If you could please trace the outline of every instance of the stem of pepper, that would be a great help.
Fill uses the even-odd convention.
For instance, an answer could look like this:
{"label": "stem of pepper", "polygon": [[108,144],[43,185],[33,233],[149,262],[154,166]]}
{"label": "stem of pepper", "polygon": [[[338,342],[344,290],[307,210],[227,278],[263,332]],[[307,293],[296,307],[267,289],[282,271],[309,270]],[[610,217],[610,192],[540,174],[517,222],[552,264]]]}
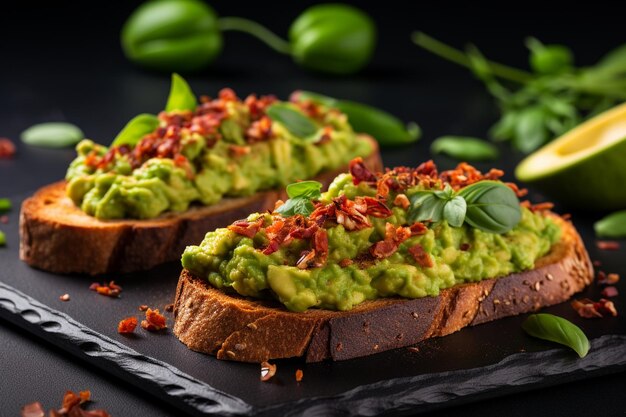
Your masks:
{"label": "stem of pepper", "polygon": [[[412,35],[412,41],[419,46],[441,57],[457,64],[471,69],[472,65],[470,60],[465,53],[449,46],[421,32],[414,32]],[[496,76],[500,78],[519,83],[524,84],[531,80],[534,77],[530,73],[492,61],[487,61],[492,73]]]}
{"label": "stem of pepper", "polygon": [[291,47],[289,43],[258,23],[247,19],[236,17],[223,17],[218,19],[218,25],[221,31],[237,31],[246,33],[255,37],[260,40],[279,53],[290,55],[291,53]]}

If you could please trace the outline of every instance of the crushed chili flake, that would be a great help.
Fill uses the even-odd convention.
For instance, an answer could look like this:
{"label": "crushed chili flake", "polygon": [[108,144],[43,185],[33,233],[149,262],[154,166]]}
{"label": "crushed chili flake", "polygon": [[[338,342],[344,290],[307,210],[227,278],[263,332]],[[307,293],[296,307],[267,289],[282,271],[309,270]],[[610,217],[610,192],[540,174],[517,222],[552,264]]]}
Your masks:
{"label": "crushed chili flake", "polygon": [[3,215],[1,216],[0,217],[0,223],[7,224],[9,221],[9,217],[7,215]]}
{"label": "crushed chili flake", "polygon": [[108,284],[106,283],[101,284],[97,282],[92,283],[89,288],[92,291],[94,291],[101,295],[112,297],[119,297],[122,291],[122,287],[118,285],[113,281],[110,281]]}
{"label": "crushed chili flake", "polygon": [[277,369],[277,365],[265,361],[261,363],[261,375],[260,380],[264,382],[269,381],[276,373]]}
{"label": "crushed chili flake", "polygon": [[66,294],[61,295],[59,298],[61,301],[66,302],[70,300],[70,295],[66,293]]}
{"label": "crushed chili flake", "polygon": [[602,285],[613,285],[618,283],[620,279],[620,275],[616,273],[611,273],[607,274],[603,271],[599,270],[597,274],[596,280],[597,284]]}
{"label": "crushed chili flake", "polygon": [[417,244],[408,249],[409,255],[410,253],[417,263],[419,265],[424,268],[429,268],[433,267],[433,263],[432,259],[428,253],[424,249],[420,244]]}
{"label": "crushed chili flake", "polygon": [[34,402],[29,404],[24,405],[21,409],[21,417],[45,417],[45,410],[40,402]]}
{"label": "crushed chili flake", "polygon": [[256,221],[250,222],[246,220],[239,220],[228,226],[228,229],[240,235],[251,238],[255,236],[257,232],[261,229],[264,220],[263,217],[259,217]]}
{"label": "crushed chili flake", "polygon": [[594,260],[592,263],[594,267],[600,267],[602,265],[601,261],[597,260]]}
{"label": "crushed chili flake", "polygon": [[595,242],[598,249],[603,250],[619,250],[620,246],[620,245],[618,241],[608,241],[600,240]]}
{"label": "crushed chili flake", "polygon": [[397,227],[388,222],[385,226],[385,236],[384,240],[374,243],[370,248],[369,252],[374,258],[383,259],[388,257],[395,253],[401,243],[413,235],[410,228],[401,226]]}
{"label": "crushed chili flake", "polygon": [[616,287],[614,286],[607,286],[601,291],[601,295],[606,298],[610,298],[615,297],[619,295],[619,293]]}
{"label": "crushed chili flake", "polygon": [[123,334],[128,334],[133,333],[138,323],[138,321],[136,317],[132,316],[121,320],[118,325],[118,333]]}
{"label": "crushed chili flake", "polygon": [[375,174],[370,171],[365,165],[364,161],[361,157],[357,157],[349,163],[349,171],[352,177],[354,186],[363,182],[375,184],[377,182],[377,178]]}
{"label": "crushed chili flake", "polygon": [[148,308],[148,306],[146,305],[141,305],[138,307],[139,311],[145,312]]}
{"label": "crushed chili flake", "polygon": [[399,195],[398,193],[394,199],[394,205],[401,207],[406,210],[410,205],[410,202],[408,198],[405,194],[400,193]]}
{"label": "crushed chili flake", "polygon": [[459,248],[462,251],[467,251],[471,248],[471,244],[469,243],[462,243]]}
{"label": "crushed chili flake", "polygon": [[617,311],[613,302],[603,298],[596,302],[592,300],[585,298],[586,299],[574,300],[570,304],[580,316],[584,318],[602,318],[608,316],[617,316]]}
{"label": "crushed chili flake", "polygon": [[[53,409],[49,411],[49,417],[111,417],[109,413],[102,409],[88,411],[83,409],[81,405],[91,400],[91,394],[89,390],[81,391],[77,394],[72,391],[68,390],[64,395],[62,402],[61,408],[55,410]],[[40,402],[33,402],[22,407],[21,412],[21,417],[41,417],[45,416],[45,410]]]}
{"label": "crushed chili flake", "polygon": [[297,369],[295,373],[295,378],[296,382],[301,382],[303,378],[304,374],[302,370],[301,369]]}
{"label": "crushed chili flake", "polygon": [[146,330],[155,332],[167,328],[166,319],[159,311],[158,309],[153,310],[149,308],[146,311],[146,319],[141,321],[141,327]]}
{"label": "crushed chili flake", "polygon": [[343,258],[339,263],[339,264],[342,268],[353,264],[354,262],[354,261],[348,258]]}
{"label": "crushed chili flake", "polygon": [[7,159],[13,157],[16,151],[15,145],[14,145],[12,141],[7,138],[0,138],[0,159]]}

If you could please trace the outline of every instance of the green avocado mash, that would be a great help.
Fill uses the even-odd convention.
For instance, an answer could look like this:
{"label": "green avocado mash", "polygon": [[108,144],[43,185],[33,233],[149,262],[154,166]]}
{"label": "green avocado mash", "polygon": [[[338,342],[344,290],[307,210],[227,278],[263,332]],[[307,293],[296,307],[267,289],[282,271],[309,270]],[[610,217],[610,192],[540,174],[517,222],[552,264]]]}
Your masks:
{"label": "green avocado mash", "polygon": [[[319,106],[311,120],[318,129],[316,133],[306,138],[297,137],[279,122],[273,121],[264,113],[263,106],[279,102],[272,98],[251,96],[244,101],[227,97],[199,105],[196,111],[163,112],[159,115],[160,125],[154,133],[148,135],[133,148],[124,145],[108,148],[85,139],[77,145],[78,156],[71,164],[67,172],[67,194],[85,213],[103,219],[136,218],[141,219],[154,218],[167,211],[186,211],[192,202],[210,206],[225,197],[249,196],[261,190],[283,187],[294,181],[313,177],[322,171],[335,169],[345,164],[355,157],[369,155],[372,151],[370,143],[357,137],[343,113]],[[296,102],[287,105],[305,115],[305,108]]]}
{"label": "green avocado mash", "polygon": [[[322,265],[303,268],[297,262],[312,245],[305,239],[285,239],[278,249],[268,255],[269,234],[273,234],[278,222],[289,220],[275,214],[251,214],[243,225],[263,225],[252,237],[239,233],[236,228],[223,228],[208,233],[200,246],[188,246],[182,257],[182,266],[196,275],[205,278],[215,287],[252,297],[275,297],[291,311],[303,311],[312,307],[328,309],[348,310],[365,300],[394,296],[413,298],[438,295],[440,290],[462,283],[497,277],[532,268],[536,260],[547,253],[560,236],[560,229],[550,218],[523,207],[521,219],[513,229],[503,234],[488,233],[464,223],[461,227],[451,227],[445,220],[428,224],[423,233],[409,237],[401,242],[390,255],[374,259],[365,258],[375,243],[385,239],[388,223],[394,226],[408,226],[406,205],[402,205],[397,193],[391,192],[385,201],[391,212],[385,217],[367,216],[371,226],[348,231],[339,219],[334,223],[327,220],[323,227],[327,240],[327,255]],[[318,207],[338,205],[338,197],[344,195],[350,200],[363,196],[374,196],[377,190],[365,182],[354,185],[351,174],[343,174],[335,179],[318,203]],[[423,183],[406,189],[404,195],[408,197],[425,187]],[[411,250],[416,246],[426,253],[425,261],[411,254]]]}

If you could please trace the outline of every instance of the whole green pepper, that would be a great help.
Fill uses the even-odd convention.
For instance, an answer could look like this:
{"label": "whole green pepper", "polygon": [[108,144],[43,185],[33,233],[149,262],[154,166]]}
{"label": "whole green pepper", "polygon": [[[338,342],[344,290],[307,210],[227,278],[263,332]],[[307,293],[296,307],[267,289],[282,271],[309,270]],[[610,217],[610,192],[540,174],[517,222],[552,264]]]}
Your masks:
{"label": "whole green pepper", "polygon": [[292,24],[289,31],[289,37],[291,45],[291,55],[296,62],[303,66],[314,70],[338,74],[349,74],[358,71],[369,62],[376,45],[376,26],[369,16],[357,8],[344,4],[322,4],[313,6],[305,10]]}
{"label": "whole green pepper", "polygon": [[202,1],[196,0],[156,0],[145,3],[135,10],[123,26],[121,37],[123,49],[127,57],[132,61],[149,68],[165,71],[196,71],[209,65],[221,53],[222,43],[222,36],[217,23],[217,16],[211,7]]}

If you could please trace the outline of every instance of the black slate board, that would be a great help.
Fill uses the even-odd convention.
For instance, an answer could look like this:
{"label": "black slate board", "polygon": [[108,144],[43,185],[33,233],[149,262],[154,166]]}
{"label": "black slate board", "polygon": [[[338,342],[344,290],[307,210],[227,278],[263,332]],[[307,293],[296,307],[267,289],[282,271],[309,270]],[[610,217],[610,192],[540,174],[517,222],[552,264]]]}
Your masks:
{"label": "black slate board", "polygon": [[[144,304],[163,309],[172,299],[180,266],[174,263],[139,274],[100,277],[102,281],[114,279],[125,288],[120,299],[100,296],[87,289],[94,278],[79,276],[62,276],[32,269],[18,260],[18,233],[15,213],[10,224],[2,228],[7,232],[8,246],[0,251],[0,316],[20,326],[105,370],[129,381],[141,389],[165,399],[190,414],[249,415],[370,415],[383,412],[415,413],[474,400],[555,384],[626,369],[626,320],[623,315],[599,320],[586,320],[578,318],[567,302],[544,310],[562,316],[578,324],[592,340],[592,350],[586,358],[580,360],[572,351],[526,336],[519,327],[525,316],[507,318],[418,344],[419,352],[402,349],[338,363],[305,364],[299,360],[278,360],[278,375],[269,383],[259,382],[259,365],[220,361],[189,350],[170,333],[150,334],[140,329],[131,337],[120,336],[116,331],[117,321],[129,315],[141,316],[137,306]],[[602,261],[602,269],[626,275],[626,266],[619,264],[626,251],[598,251],[593,244],[590,221],[581,215],[573,217],[586,240],[592,258]],[[599,298],[599,288],[592,286],[582,296]],[[295,369],[304,369],[304,381],[295,383]],[[61,302],[58,297],[66,292],[72,297],[69,302]],[[619,296],[615,301],[618,311],[623,309]],[[16,208],[22,199],[18,197],[13,199]],[[626,292],[623,281],[620,292]]]}

